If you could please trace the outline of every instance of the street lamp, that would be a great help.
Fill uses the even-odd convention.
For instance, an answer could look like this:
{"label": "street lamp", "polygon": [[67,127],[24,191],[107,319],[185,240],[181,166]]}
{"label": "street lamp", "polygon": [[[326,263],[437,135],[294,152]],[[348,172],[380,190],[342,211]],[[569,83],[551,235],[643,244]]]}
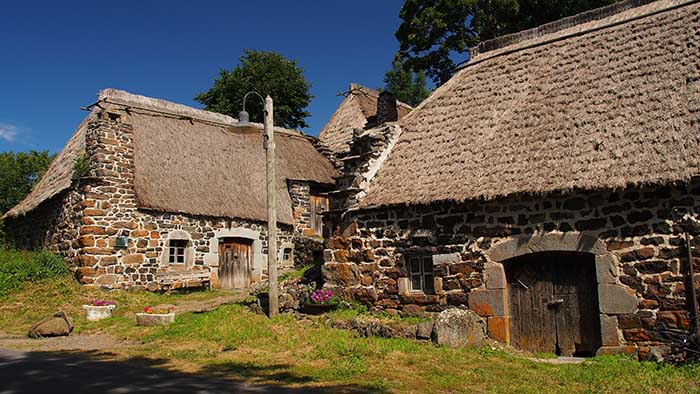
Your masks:
{"label": "street lamp", "polygon": [[273,125],[273,100],[269,95],[264,99],[259,93],[252,91],[245,94],[243,98],[243,108],[239,115],[239,122],[233,127],[244,127],[251,128],[252,125],[249,120],[249,115],[245,110],[246,99],[252,94],[258,97],[263,102],[264,108],[264,120],[263,125],[264,135],[263,146],[266,152],[266,168],[267,200],[268,228],[268,248],[267,252],[268,260],[269,306],[269,316],[272,317],[278,314],[278,289],[277,266],[277,229],[276,206],[275,158],[274,128]]}

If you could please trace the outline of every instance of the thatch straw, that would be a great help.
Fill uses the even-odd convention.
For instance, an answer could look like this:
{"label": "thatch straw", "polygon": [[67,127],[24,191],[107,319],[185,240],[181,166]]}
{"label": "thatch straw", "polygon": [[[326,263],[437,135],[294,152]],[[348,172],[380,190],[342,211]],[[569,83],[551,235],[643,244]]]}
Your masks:
{"label": "thatch straw", "polygon": [[[147,107],[154,110],[181,115],[192,119],[180,119],[165,115],[132,110],[125,114],[124,122],[132,124],[134,131],[135,190],[139,207],[163,211],[266,221],[265,156],[263,145],[262,131],[246,135],[234,134],[234,129],[226,125],[235,125],[236,119],[226,116],[128,93],[111,91],[101,93],[108,101]],[[308,139],[295,131],[276,127],[276,165],[278,222],[293,224],[291,199],[288,192],[287,180],[302,180],[333,185],[336,173],[330,162],[315,149]]]}
{"label": "thatch straw", "polygon": [[74,170],[74,161],[85,153],[85,134],[89,117],[82,121],[63,149],[50,164],[46,172],[30,193],[18,204],[8,211],[3,217],[14,217],[25,214],[34,209],[44,201],[53,197],[67,189],[71,186]]}
{"label": "thatch straw", "polygon": [[607,17],[489,52],[477,57],[400,122],[403,134],[374,180],[362,205],[415,204],[449,200],[488,199],[519,193],[536,194],[577,189],[621,188],[632,185],[653,184],[687,180],[700,172],[700,50],[700,5],[663,0]]}
{"label": "thatch straw", "polygon": [[[100,106],[122,114],[121,121],[133,125],[135,178],[134,183],[138,207],[170,212],[178,212],[201,215],[266,221],[265,157],[261,130],[249,135],[234,134],[231,127],[237,120],[228,116],[107,88],[100,93]],[[293,224],[291,201],[287,187],[287,180],[300,180],[329,185],[333,184],[336,172],[328,160],[316,150],[308,139],[295,131],[276,127],[276,140],[277,209],[279,222]],[[23,212],[32,209],[42,201],[70,186],[73,157],[77,157],[70,142],[56,161],[64,164],[59,167],[53,164],[34,192],[12,211]],[[84,123],[71,140],[80,140],[80,148],[84,150]],[[55,187],[44,187],[44,182],[59,177],[62,183]],[[39,193],[39,189],[48,191]]]}
{"label": "thatch straw", "polygon": [[[356,84],[350,84],[348,94],[338,107],[322,130],[319,134],[319,138],[323,144],[331,150],[336,155],[349,151],[349,143],[352,139],[354,129],[363,129],[369,118],[377,115],[377,100],[379,95],[378,91]],[[397,107],[399,119],[411,111],[411,107],[404,103],[397,101]]]}

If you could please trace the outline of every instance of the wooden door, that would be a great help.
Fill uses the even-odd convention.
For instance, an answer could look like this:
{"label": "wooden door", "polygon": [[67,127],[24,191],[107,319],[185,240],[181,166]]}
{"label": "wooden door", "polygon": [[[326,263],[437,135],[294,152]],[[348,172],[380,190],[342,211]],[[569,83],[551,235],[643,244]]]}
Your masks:
{"label": "wooden door", "polygon": [[322,196],[315,196],[311,195],[310,198],[310,223],[315,235],[318,236],[323,236],[323,217],[321,213],[329,209],[329,201],[328,197]]}
{"label": "wooden door", "polygon": [[223,289],[237,289],[248,288],[251,283],[252,255],[252,241],[247,239],[235,238],[223,238],[219,244],[219,271],[218,269],[219,280]]}
{"label": "wooden door", "polygon": [[508,284],[511,332],[511,344],[518,348],[534,352],[549,352],[564,356],[584,355],[593,355],[600,343],[600,330],[594,260],[593,256],[580,253],[536,253],[513,259],[505,264]]}
{"label": "wooden door", "polygon": [[555,317],[553,309],[547,308],[546,304],[553,293],[552,273],[545,264],[531,264],[515,261],[508,264],[507,274],[509,297],[511,333],[511,343],[515,348],[536,352],[555,352],[557,340],[556,336]]}

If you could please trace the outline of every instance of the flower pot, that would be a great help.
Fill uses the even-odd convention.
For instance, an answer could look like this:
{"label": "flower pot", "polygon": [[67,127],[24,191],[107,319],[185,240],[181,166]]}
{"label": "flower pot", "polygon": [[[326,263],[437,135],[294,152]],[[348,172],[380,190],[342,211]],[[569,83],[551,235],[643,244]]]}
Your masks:
{"label": "flower pot", "polygon": [[316,315],[334,310],[337,306],[337,304],[321,304],[307,303],[303,305],[303,312],[312,315]]}
{"label": "flower pot", "polygon": [[175,320],[175,312],[170,312],[172,313],[162,314],[138,313],[136,315],[137,325],[145,326],[166,325],[173,323]]}
{"label": "flower pot", "polygon": [[112,317],[112,310],[117,306],[113,305],[104,305],[100,306],[88,305],[83,305],[83,307],[86,311],[86,317],[88,321],[96,321]]}

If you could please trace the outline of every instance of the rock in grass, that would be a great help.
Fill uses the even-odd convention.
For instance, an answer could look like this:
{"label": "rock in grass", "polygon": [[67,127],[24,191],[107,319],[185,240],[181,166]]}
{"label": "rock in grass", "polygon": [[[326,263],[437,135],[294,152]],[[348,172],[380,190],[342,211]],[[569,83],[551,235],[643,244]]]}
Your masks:
{"label": "rock in grass", "polygon": [[49,316],[34,324],[29,330],[28,335],[31,338],[66,336],[70,335],[74,327],[72,320],[62,311],[59,311],[50,316]]}
{"label": "rock in grass", "polygon": [[433,330],[433,321],[425,321],[427,322],[422,322],[417,324],[416,329],[416,335],[415,335],[417,339],[422,339],[427,340],[431,338],[432,328]]}
{"label": "rock in grass", "polygon": [[441,312],[435,322],[432,331],[431,338],[436,344],[451,347],[476,346],[480,345],[486,338],[486,324],[482,318],[472,311],[454,308]]}

